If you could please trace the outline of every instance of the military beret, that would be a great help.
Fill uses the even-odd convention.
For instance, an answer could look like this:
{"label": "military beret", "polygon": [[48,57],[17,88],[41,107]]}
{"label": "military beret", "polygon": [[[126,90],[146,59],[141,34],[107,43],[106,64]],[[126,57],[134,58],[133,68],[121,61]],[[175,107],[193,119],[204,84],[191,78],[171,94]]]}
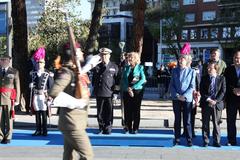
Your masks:
{"label": "military beret", "polygon": [[[71,48],[71,46],[69,42],[68,42],[63,46],[64,50],[67,50]],[[80,43],[76,42],[75,45],[76,48],[81,48],[81,47]]]}
{"label": "military beret", "polygon": [[99,51],[99,53],[104,54],[111,54],[112,52],[112,50],[107,48],[100,48]]}

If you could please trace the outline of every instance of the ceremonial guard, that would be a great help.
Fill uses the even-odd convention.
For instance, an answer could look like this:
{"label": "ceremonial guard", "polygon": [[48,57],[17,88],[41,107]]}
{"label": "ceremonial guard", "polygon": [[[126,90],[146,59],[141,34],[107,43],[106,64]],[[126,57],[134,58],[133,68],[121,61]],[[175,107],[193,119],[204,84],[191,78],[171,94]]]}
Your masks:
{"label": "ceremonial guard", "polygon": [[32,93],[32,106],[35,113],[36,121],[36,130],[34,134],[33,132],[33,136],[41,136],[39,135],[47,136],[47,115],[51,116],[50,115],[50,110],[49,106],[47,106],[48,93],[47,93],[53,84],[53,73],[50,72],[45,69],[45,59],[44,61],[45,55],[45,51],[43,48],[39,48],[41,49],[38,49],[34,56],[34,60],[37,62],[36,69],[38,70],[30,72],[31,77],[32,81],[29,86],[31,89]]}
{"label": "ceremonial guard", "polygon": [[0,86],[0,100],[1,98],[0,105],[0,127],[1,125],[0,134],[0,140],[2,144],[6,144],[11,142],[12,136],[13,126],[14,112],[14,106],[18,104],[19,104],[20,94],[20,85],[19,74],[17,70],[11,67],[10,68],[10,63],[11,57],[5,54],[1,54],[3,55],[0,55],[0,65],[1,69],[0,74],[0,81],[1,79]]}
{"label": "ceremonial guard", "polygon": [[118,77],[118,68],[116,64],[112,62],[110,62],[110,55],[112,51],[110,49],[106,48],[102,48],[99,50],[102,62],[95,67],[93,71],[93,79],[94,93],[96,97],[97,105],[97,118],[99,126],[99,134],[103,133],[104,134],[111,134],[113,119],[113,109],[112,98],[114,90],[118,90],[117,85],[120,81],[120,77]]}

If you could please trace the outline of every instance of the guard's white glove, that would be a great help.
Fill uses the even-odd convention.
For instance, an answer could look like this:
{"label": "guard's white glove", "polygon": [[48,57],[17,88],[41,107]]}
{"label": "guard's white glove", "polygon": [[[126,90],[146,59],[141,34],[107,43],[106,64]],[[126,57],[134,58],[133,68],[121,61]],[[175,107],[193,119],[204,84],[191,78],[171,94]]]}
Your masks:
{"label": "guard's white glove", "polygon": [[101,63],[101,57],[98,55],[91,56],[93,55],[87,57],[87,61],[85,65],[82,69],[81,73],[83,74],[86,73],[100,63]]}
{"label": "guard's white glove", "polygon": [[34,88],[34,83],[33,82],[29,84],[29,88]]}

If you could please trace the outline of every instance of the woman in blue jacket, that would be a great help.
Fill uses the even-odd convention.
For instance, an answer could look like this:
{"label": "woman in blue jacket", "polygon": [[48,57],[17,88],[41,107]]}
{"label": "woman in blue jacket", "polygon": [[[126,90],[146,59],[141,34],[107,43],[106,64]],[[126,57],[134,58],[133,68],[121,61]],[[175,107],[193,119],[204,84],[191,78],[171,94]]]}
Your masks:
{"label": "woman in blue jacket", "polygon": [[128,57],[129,65],[124,68],[122,80],[122,84],[124,103],[124,113],[126,128],[126,132],[128,132],[132,134],[137,134],[139,128],[140,118],[140,111],[141,103],[143,95],[143,86],[145,82],[146,84],[146,78],[144,72],[144,68],[140,63],[140,59],[139,54],[135,52],[128,53]]}

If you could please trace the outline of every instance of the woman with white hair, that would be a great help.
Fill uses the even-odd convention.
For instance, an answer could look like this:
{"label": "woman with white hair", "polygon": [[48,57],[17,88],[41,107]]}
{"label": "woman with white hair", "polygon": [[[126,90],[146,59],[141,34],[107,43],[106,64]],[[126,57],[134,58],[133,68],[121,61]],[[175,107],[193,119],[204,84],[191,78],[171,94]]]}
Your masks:
{"label": "woman with white hair", "polygon": [[135,52],[132,52],[128,54],[128,59],[129,65],[128,65],[124,68],[122,80],[123,97],[124,101],[124,110],[125,124],[126,126],[125,131],[130,133],[133,134],[137,134],[139,128],[140,120],[140,111],[141,103],[143,95],[143,86],[146,81],[146,78],[144,72],[144,68],[140,63],[140,59],[139,54]]}
{"label": "woman with white hair", "polygon": [[[191,115],[193,96],[193,91],[195,88],[195,75],[196,77],[194,70],[189,67],[189,65],[191,62],[191,56],[189,51],[185,52],[184,53],[185,46],[181,52],[181,54],[178,60],[178,66],[172,70],[172,78],[170,84],[171,95],[173,104],[173,109],[175,118],[174,125],[174,134],[175,136],[174,145],[179,145],[180,143],[181,129],[181,117],[183,111],[183,123],[185,134],[187,140],[188,146],[192,146],[192,136],[191,119]],[[190,49],[190,46],[186,46],[189,47]]]}

